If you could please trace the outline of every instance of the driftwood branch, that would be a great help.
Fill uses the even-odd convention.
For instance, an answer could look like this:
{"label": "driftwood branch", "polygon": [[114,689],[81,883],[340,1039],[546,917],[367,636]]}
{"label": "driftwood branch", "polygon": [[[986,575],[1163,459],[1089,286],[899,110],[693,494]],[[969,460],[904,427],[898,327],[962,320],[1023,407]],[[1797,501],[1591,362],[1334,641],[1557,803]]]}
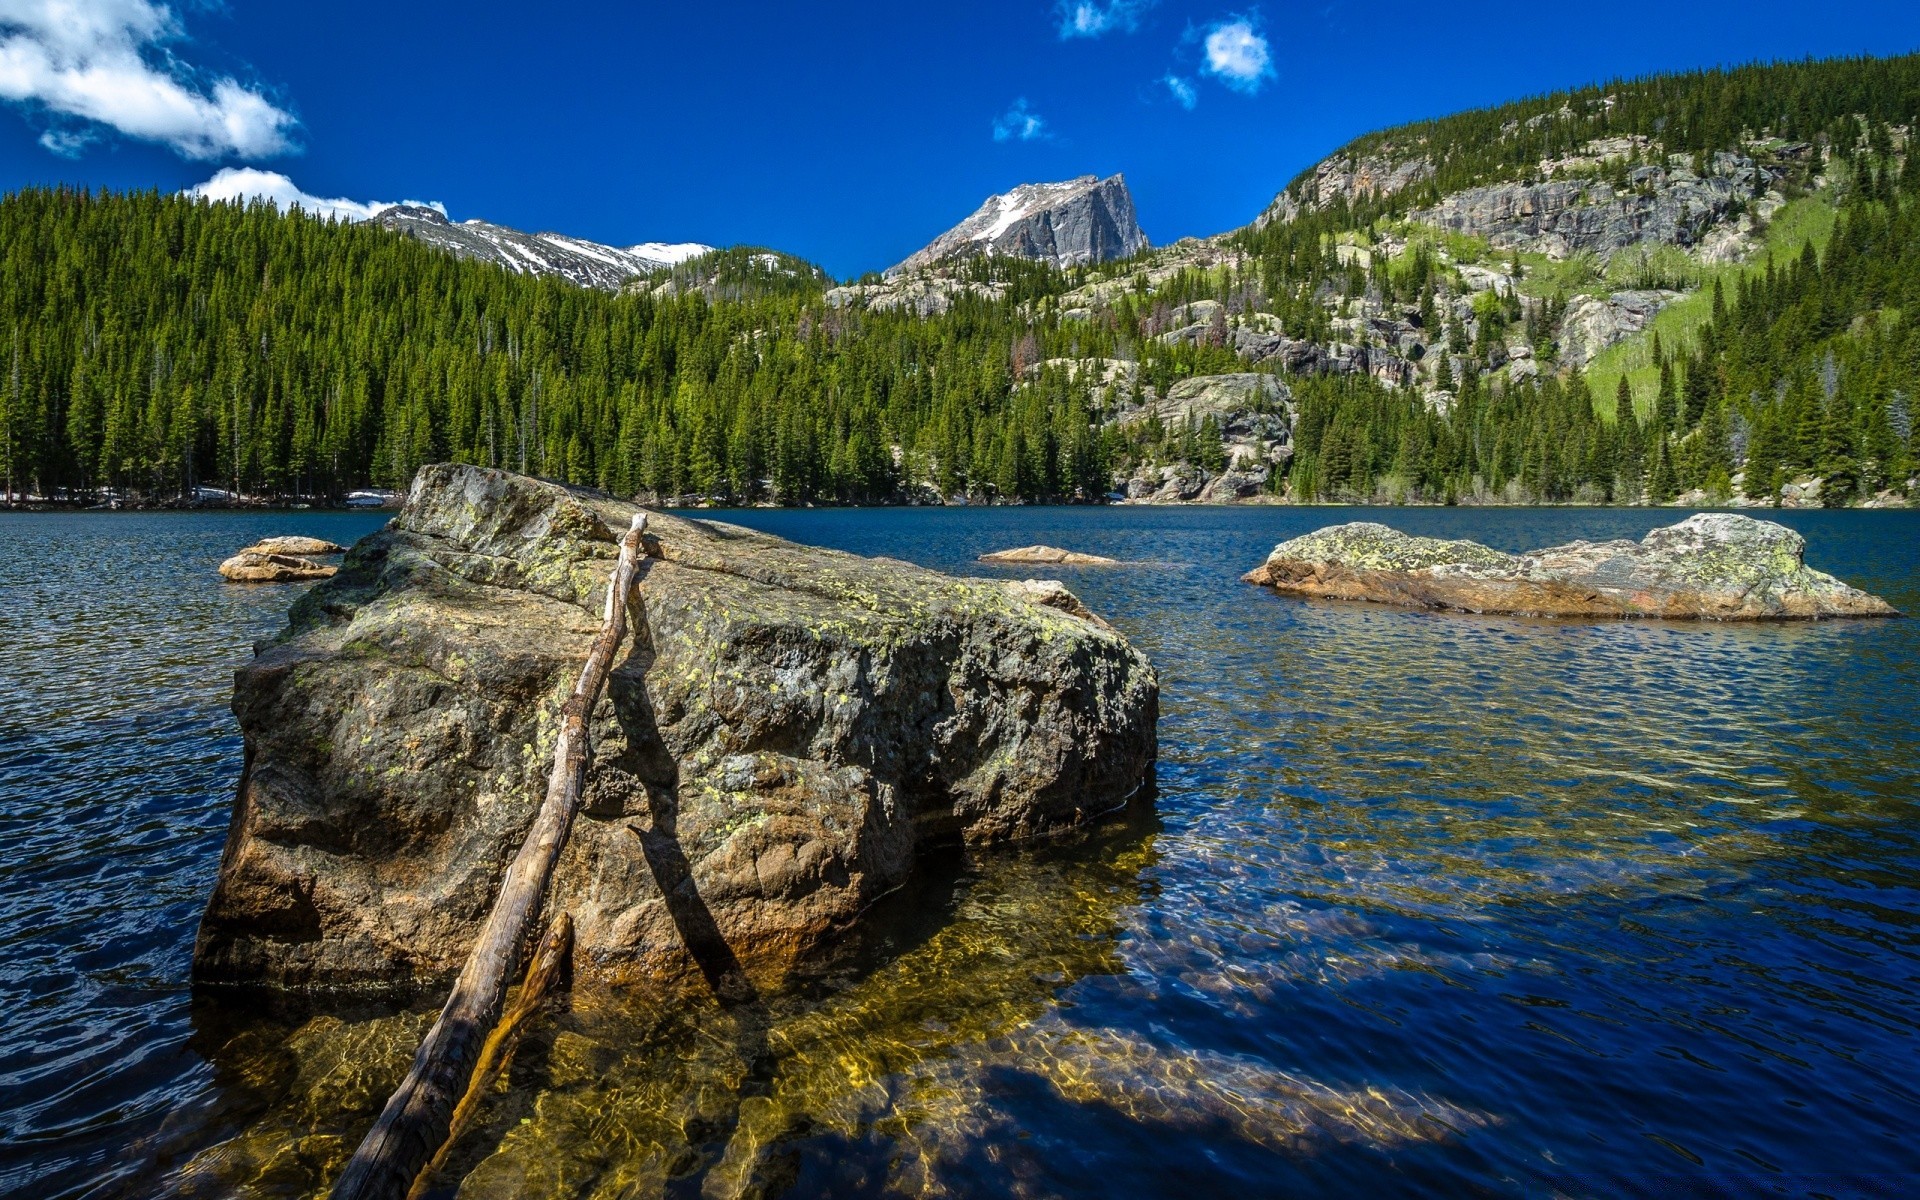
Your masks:
{"label": "driftwood branch", "polygon": [[483,1101],[510,1062],[520,1038],[563,969],[572,946],[572,918],[564,912],[553,922],[531,961],[521,988],[482,1047],[466,1094],[452,1113],[447,1137],[426,1167],[419,1173],[406,1200],[420,1200]]}
{"label": "driftwood branch", "polygon": [[586,723],[605,683],[626,626],[627,603],[641,556],[646,514],[638,514],[623,540],[607,598],[604,619],[575,687],[563,707],[546,796],[501,885],[492,910],[442,1012],[418,1050],[408,1074],[334,1185],[331,1200],[404,1200],[418,1176],[447,1141],[455,1106],[465,1095],[488,1036],[500,1018],[515,957],[525,941],[580,802],[589,749]]}

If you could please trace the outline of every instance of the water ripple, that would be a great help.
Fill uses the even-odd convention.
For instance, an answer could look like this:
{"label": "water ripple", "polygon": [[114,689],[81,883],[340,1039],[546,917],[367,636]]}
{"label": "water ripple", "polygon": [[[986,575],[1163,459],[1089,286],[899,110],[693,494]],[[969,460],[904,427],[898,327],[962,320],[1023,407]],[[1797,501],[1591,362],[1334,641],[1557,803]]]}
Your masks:
{"label": "water ripple", "polygon": [[[1892,1195],[1916,1190],[1914,1057],[1920,1027],[1919,622],[1743,627],[1507,620],[1287,601],[1235,582],[1275,542],[1332,520],[1369,518],[1513,549],[1579,537],[1638,536],[1657,521],[1634,511],[1025,510],[750,512],[729,517],[799,539],[979,575],[979,552],[1041,541],[1154,565],[1056,572],[1152,655],[1164,686],[1158,806],[1074,844],[953,861],[901,895],[812,987],[753,1012],[589,994],[539,1028],[452,1165],[462,1196],[1301,1193],[1720,1194],[1767,1190]],[[0,649],[10,686],[0,697],[0,1096],[0,1193],[303,1196],[325,1183],[403,1068],[426,1012],[246,1004],[186,988],[192,932],[219,856],[240,748],[225,707],[229,671],[282,616],[288,593],[221,587],[210,567],[256,533],[300,531],[350,541],[371,519],[308,515],[0,518]],[[1920,612],[1920,520],[1907,513],[1792,513],[1816,564]]]}

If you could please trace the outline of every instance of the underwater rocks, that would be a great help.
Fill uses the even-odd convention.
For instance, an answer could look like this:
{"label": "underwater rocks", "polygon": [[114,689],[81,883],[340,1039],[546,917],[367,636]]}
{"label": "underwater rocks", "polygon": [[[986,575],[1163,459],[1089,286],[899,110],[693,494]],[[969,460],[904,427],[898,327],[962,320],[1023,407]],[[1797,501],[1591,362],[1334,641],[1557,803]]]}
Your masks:
{"label": "underwater rocks", "polygon": [[[547,911],[573,914],[579,968],[606,981],[724,979],[774,983],[911,873],[920,849],[935,842],[991,843],[1052,832],[1118,807],[1152,781],[1158,682],[1148,660],[1058,585],[956,579],[901,563],[804,547],[737,527],[654,514],[629,644],[590,723],[595,753],[581,808],[548,894]],[[352,548],[339,574],[296,603],[289,627],[237,673],[233,707],[246,738],[246,760],[218,882],[195,945],[197,979],[317,987],[402,984],[446,977],[462,962],[543,793],[559,709],[598,627],[610,567],[633,506],[501,472],[446,465],[423,468],[396,520]]]}
{"label": "underwater rocks", "polygon": [[1354,523],[1326,528],[1278,545],[1264,564],[1243,578],[1290,595],[1368,601],[1432,609],[1539,616],[1753,620],[1900,615],[1884,601],[1803,564],[1804,538],[1784,526],[1739,515],[1708,513],[1653,531],[1640,541],[1578,542],[1512,556],[1469,541],[1447,541],[1408,535],[1376,523]]}

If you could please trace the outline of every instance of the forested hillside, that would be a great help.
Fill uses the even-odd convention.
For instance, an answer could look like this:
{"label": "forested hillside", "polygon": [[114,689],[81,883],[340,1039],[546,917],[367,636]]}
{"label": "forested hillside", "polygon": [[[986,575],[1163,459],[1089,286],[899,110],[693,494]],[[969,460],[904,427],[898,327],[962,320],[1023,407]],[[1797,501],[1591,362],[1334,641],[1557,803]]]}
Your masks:
{"label": "forested hillside", "polygon": [[426,461],[475,461],[662,499],[781,503],[1134,498],[1661,503],[1671,499],[1844,503],[1905,495],[1916,463],[1910,404],[1920,385],[1920,169],[1907,147],[1920,107],[1920,58],[1758,67],[1614,84],[1368,135],[1303,175],[1247,230],[1067,272],[1017,259],[979,257],[835,289],[802,261],[746,249],[696,259],[610,295],[459,259],[389,231],[172,196],[29,190],[0,199],[0,460],[9,496],[166,499],[211,486],[253,495],[328,497],[362,484],[401,485]]}

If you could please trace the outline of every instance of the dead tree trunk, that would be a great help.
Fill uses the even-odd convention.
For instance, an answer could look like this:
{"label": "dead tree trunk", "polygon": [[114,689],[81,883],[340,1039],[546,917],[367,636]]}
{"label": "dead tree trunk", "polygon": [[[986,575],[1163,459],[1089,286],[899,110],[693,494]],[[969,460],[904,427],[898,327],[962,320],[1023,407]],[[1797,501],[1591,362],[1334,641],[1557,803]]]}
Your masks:
{"label": "dead tree trunk", "polygon": [[572,693],[563,706],[546,796],[522,845],[508,869],[491,912],[441,1014],[417,1052],[410,1071],[334,1185],[331,1200],[404,1200],[417,1177],[447,1140],[454,1107],[466,1093],[484,1042],[500,1017],[514,961],[526,938],[578,808],[589,754],[587,722],[609,672],[626,625],[627,602],[637,570],[647,517],[638,513],[622,542],[607,599],[603,623]]}

